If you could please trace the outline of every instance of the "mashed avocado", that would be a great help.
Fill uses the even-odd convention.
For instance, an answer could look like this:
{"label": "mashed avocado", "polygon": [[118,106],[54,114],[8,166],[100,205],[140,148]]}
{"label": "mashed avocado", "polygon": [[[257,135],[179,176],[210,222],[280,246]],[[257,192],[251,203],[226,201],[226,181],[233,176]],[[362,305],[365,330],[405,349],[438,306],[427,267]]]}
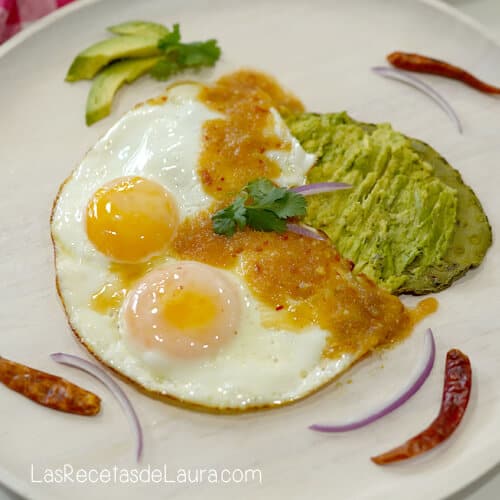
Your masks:
{"label": "mashed avocado", "polygon": [[[364,273],[386,289],[393,292],[422,294],[443,289],[469,268],[479,264],[491,242],[491,231],[486,217],[475,195],[462,181],[459,174],[451,167],[431,148],[423,143],[408,138],[392,129],[389,124],[371,125],[355,122],[346,113],[322,115],[306,113],[287,118],[287,123],[306,151],[316,154],[319,160],[308,175],[308,182],[343,181],[354,185],[351,190],[315,196],[309,199],[306,222],[328,234],[343,256],[355,262],[355,272]],[[473,225],[467,224],[470,217],[474,219]],[[472,244],[473,252],[467,249]]]}

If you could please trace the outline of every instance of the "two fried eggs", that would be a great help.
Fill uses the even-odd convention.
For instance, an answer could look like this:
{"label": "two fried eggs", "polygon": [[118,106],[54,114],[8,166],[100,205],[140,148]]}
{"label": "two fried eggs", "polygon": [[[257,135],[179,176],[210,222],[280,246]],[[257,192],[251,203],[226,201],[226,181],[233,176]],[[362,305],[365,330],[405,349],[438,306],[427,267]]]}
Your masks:
{"label": "two fried eggs", "polygon": [[[280,405],[299,399],[314,391],[345,370],[367,350],[337,350],[334,356],[324,356],[332,331],[312,320],[297,328],[265,320],[274,312],[249,285],[243,266],[215,266],[201,260],[181,258],[172,249],[181,226],[200,214],[212,212],[219,196],[207,188],[207,179],[199,167],[209,123],[225,123],[229,118],[199,97],[205,87],[195,83],[183,83],[170,88],[164,97],[142,104],[124,115],[96,144],[62,186],[54,206],[51,225],[56,257],[56,271],[59,292],[72,328],[87,349],[102,362],[148,391],[207,408],[237,410]],[[255,164],[270,162],[276,170],[273,181],[283,186],[302,185],[316,158],[306,153],[291,134],[275,108],[263,110],[265,126],[260,133],[278,140],[274,150],[270,139]],[[232,150],[237,150],[252,141],[244,137]],[[241,87],[234,98],[248,99]]]}

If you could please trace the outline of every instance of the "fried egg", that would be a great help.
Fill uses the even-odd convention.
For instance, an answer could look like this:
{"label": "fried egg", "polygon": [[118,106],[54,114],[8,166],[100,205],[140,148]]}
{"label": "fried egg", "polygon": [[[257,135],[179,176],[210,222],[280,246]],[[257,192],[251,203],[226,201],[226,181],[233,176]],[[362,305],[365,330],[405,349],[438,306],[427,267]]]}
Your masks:
{"label": "fried egg", "polygon": [[[276,243],[252,240],[248,232],[240,236],[251,239],[238,245],[205,229],[188,230],[223,199],[234,195],[231,190],[240,180],[244,186],[252,173],[231,171],[231,158],[224,164],[224,155],[246,152],[249,168],[268,169],[277,185],[302,185],[316,157],[306,153],[290,133],[275,106],[266,108],[265,92],[241,87],[241,77],[237,90],[229,92],[227,83],[215,90],[197,83],[175,84],[162,96],[129,110],[96,144],[62,186],[54,205],[51,224],[58,288],[70,325],[85,347],[99,360],[149,392],[164,395],[187,404],[219,410],[239,410],[280,405],[300,399],[333,379],[379,341],[348,349],[336,337],[334,323],[320,319],[331,315],[345,316],[352,303],[358,311],[379,310],[366,303],[366,293],[353,292],[358,285],[344,285],[351,295],[345,300],[331,299],[328,288],[321,288],[321,297],[313,292],[327,272],[336,282],[349,266],[343,266],[341,271],[326,271],[320,261],[311,268],[316,281],[308,282],[308,275],[293,283],[295,263],[276,271],[276,290],[259,281],[260,263],[270,259],[307,259],[309,241],[292,240],[304,248],[304,256],[289,246],[289,237],[274,235]],[[313,255],[326,255],[326,263],[340,260],[324,243],[311,241]],[[315,314],[315,303],[338,307],[325,315]],[[404,308],[395,297],[390,299],[391,309],[404,316]],[[282,290],[293,290],[289,301]],[[180,249],[189,240],[189,251]],[[214,140],[219,130],[226,134]],[[232,187],[223,191],[228,179]]]}

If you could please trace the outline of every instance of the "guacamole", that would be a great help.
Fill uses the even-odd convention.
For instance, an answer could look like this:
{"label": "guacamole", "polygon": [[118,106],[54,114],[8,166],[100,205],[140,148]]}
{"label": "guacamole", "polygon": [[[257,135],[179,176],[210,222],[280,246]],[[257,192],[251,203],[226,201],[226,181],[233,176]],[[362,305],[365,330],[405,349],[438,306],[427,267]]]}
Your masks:
{"label": "guacamole", "polygon": [[350,190],[310,197],[305,222],[325,232],[332,240],[342,255],[355,263],[354,271],[365,274],[390,292],[422,294],[443,289],[472,266],[478,266],[491,242],[491,229],[479,202],[472,191],[463,182],[459,174],[426,144],[409,138],[393,130],[389,124],[372,125],[356,122],[345,113],[321,115],[305,113],[286,118],[290,130],[301,143],[305,150],[318,156],[318,161],[308,174],[308,182],[341,181],[349,183],[353,186]]}

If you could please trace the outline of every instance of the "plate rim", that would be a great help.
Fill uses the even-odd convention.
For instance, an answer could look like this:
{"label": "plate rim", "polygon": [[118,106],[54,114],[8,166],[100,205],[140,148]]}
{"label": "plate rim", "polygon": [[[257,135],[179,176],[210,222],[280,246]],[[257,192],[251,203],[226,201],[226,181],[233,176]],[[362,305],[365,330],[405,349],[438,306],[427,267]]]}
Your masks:
{"label": "plate rim", "polygon": [[[75,0],[75,1],[56,10],[36,21],[0,45],[0,62],[7,55],[35,35],[56,23],[63,20],[66,16],[99,3],[103,3],[107,0]],[[468,27],[500,49],[500,37],[489,28],[466,13],[459,10],[456,6],[446,3],[442,0],[413,0],[417,4],[426,5],[443,13]],[[0,463],[0,494],[4,490],[9,494],[17,495],[27,499],[34,498],[35,488],[32,482],[21,480]],[[468,481],[444,496],[447,500],[452,500],[452,497],[468,487],[476,490],[481,487],[481,482],[494,470],[500,466],[500,458],[473,479]],[[50,498],[50,491],[38,493],[36,498]],[[234,3],[243,3],[248,0],[238,0]],[[491,481],[492,477],[486,480]],[[200,0],[190,0],[195,2]]]}
{"label": "plate rim", "polygon": [[[43,17],[21,31],[0,45],[0,59],[27,40],[32,36],[72,13],[90,6],[94,4],[105,2],[107,0],[77,0],[56,10]],[[430,6],[454,18],[473,29],[493,43],[500,46],[500,37],[493,33],[494,32],[474,18],[455,7],[446,3],[442,0],[413,0],[418,3]],[[237,0],[241,3],[247,0]]]}

